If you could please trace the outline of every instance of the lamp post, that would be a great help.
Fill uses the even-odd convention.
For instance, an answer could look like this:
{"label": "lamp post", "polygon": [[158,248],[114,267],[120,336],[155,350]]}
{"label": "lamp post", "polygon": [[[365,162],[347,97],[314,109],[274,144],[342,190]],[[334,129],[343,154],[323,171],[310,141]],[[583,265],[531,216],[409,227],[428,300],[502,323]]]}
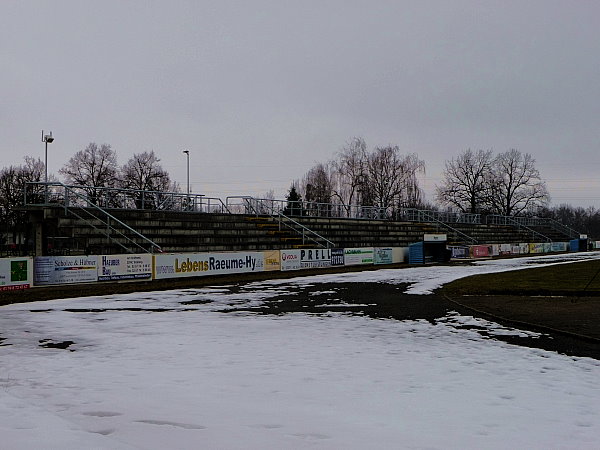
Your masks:
{"label": "lamp post", "polygon": [[185,153],[187,157],[187,195],[189,198],[190,192],[189,173],[189,150],[183,150],[183,153]]}
{"label": "lamp post", "polygon": [[51,130],[49,134],[44,134],[44,132],[42,129],[42,140],[45,144],[45,176],[44,180],[45,184],[45,203],[48,203],[48,184],[47,186],[48,180],[48,144],[54,141]]}

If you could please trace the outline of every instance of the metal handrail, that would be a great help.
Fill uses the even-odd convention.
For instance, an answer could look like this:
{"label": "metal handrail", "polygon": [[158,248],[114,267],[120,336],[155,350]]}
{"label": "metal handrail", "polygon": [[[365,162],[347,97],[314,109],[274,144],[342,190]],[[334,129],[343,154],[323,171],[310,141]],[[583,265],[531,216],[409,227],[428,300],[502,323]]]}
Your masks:
{"label": "metal handrail", "polygon": [[548,224],[551,228],[568,236],[573,239],[579,237],[580,233],[565,225],[555,220],[550,218],[546,218]]}
{"label": "metal handrail", "polygon": [[444,227],[454,233],[461,236],[465,239],[472,242],[472,243],[477,244],[478,242],[476,239],[457,229],[444,222],[440,221],[436,217],[432,216],[427,217],[427,211],[421,211],[423,214],[423,218],[430,220],[423,220],[426,222],[433,222]]}
{"label": "metal handrail", "polygon": [[[485,216],[470,213],[370,206],[257,198],[250,196],[228,196],[224,202],[219,198],[195,194],[186,194],[175,192],[148,191],[122,188],[99,188],[80,186],[70,186],[59,183],[30,182],[25,187],[25,205],[36,206],[45,206],[63,202],[76,202],[81,206],[95,204],[105,209],[142,209],[176,211],[228,213],[267,215],[275,217],[280,213],[287,217],[345,218],[367,220],[389,220],[409,222],[419,222],[432,221],[467,237],[467,235],[452,227],[452,224],[496,224],[526,228],[548,240],[549,238],[529,227],[548,226],[571,237],[577,237],[579,233],[552,219],[533,217],[505,216],[495,215]],[[70,199],[68,193],[59,191],[65,186],[80,195]]]}
{"label": "metal handrail", "polygon": [[[95,187],[67,185],[57,182],[27,182],[25,189],[25,206],[43,206],[54,205],[58,202],[65,201],[69,202],[73,200],[80,202],[77,206],[84,207],[91,203],[106,209],[124,209],[159,210],[189,212],[206,212],[229,213],[228,209],[220,198],[210,197],[200,194],[187,194],[176,192],[153,191],[121,188]],[[68,187],[71,193],[77,193],[76,199],[70,199],[62,192],[64,187]]]}
{"label": "metal handrail", "polygon": [[[278,220],[281,227],[281,224],[299,233],[299,231],[291,225],[282,220],[282,218],[291,222],[302,230],[303,245],[305,242],[305,238],[306,238],[318,245],[327,248],[334,248],[335,244],[328,239],[322,236],[313,230],[310,229],[304,225],[285,215],[281,213],[278,214]],[[313,235],[327,243],[327,245],[324,245],[320,242],[310,236]],[[305,232],[311,233],[307,236],[306,236]]]}
{"label": "metal handrail", "polygon": [[501,216],[495,215],[491,215],[486,218],[488,224],[493,224],[515,226],[520,229],[523,228],[532,233],[532,235],[537,235],[547,242],[552,242],[553,240],[549,237],[529,227],[532,226],[540,226],[542,223],[540,218],[518,217]]}
{"label": "metal handrail", "polygon": [[[162,253],[161,247],[157,244],[131,227],[112,215],[106,210],[94,203],[92,203],[88,197],[73,190],[72,187],[58,182],[51,183],[27,183],[33,185],[42,185],[47,188],[51,186],[63,188],[64,192],[62,196],[49,196],[48,191],[44,192],[44,205],[52,204],[64,207],[65,213],[70,212],[80,219],[86,221],[89,225],[91,223],[72,210],[75,208],[79,208],[95,219],[99,220],[109,228],[139,248],[150,253],[155,249]],[[88,209],[92,209],[98,211],[105,216],[149,244],[151,251],[149,251],[109,224],[109,221],[105,221],[98,217],[93,215]],[[71,195],[85,202],[85,206],[70,203]],[[108,233],[104,233],[108,238],[127,250],[127,248],[117,241],[112,238]],[[27,192],[25,195],[25,205],[31,206],[36,204],[27,203]],[[62,198],[62,205],[59,200]],[[55,199],[51,203],[50,199]]]}
{"label": "metal handrail", "polygon": [[[264,199],[258,199],[247,196],[245,197],[227,197],[227,204],[229,207],[229,200],[234,198],[244,200],[246,214],[257,215],[268,215],[274,218],[278,221],[280,230],[282,224],[297,233],[302,235],[303,243],[304,245],[306,239],[308,239],[319,246],[327,248],[332,248],[336,246],[333,242],[286,215],[280,210],[275,208],[273,201]],[[325,241],[328,245],[323,245],[318,239]],[[286,220],[294,224],[294,225],[284,222]],[[313,238],[314,235],[317,239]]]}

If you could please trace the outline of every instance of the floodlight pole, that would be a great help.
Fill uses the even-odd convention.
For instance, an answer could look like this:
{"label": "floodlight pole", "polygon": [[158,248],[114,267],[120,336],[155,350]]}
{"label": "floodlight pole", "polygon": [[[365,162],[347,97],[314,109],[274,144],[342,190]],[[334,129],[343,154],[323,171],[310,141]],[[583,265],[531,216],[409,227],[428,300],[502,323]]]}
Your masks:
{"label": "floodlight pole", "polygon": [[185,153],[187,157],[187,194],[189,200],[190,191],[190,187],[189,170],[189,150],[183,150],[183,153]]}
{"label": "floodlight pole", "polygon": [[45,186],[45,203],[48,204],[48,171],[48,144],[54,141],[51,130],[50,133],[45,135],[42,129],[42,140],[45,144],[45,176],[44,180]]}

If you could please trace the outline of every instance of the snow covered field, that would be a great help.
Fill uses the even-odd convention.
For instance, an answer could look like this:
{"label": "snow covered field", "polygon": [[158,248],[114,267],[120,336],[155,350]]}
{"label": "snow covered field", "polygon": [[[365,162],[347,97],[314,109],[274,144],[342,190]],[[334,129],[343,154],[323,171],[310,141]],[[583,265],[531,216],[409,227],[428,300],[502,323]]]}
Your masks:
{"label": "snow covered field", "polygon": [[328,284],[367,281],[411,284],[406,292],[424,295],[439,285],[467,275],[600,257],[599,253],[489,261],[470,266],[421,267],[276,280],[244,285],[75,299],[12,305],[0,308],[0,449],[248,449],[529,448],[564,448],[591,449],[600,447],[600,361],[589,358],[574,358],[542,350],[511,345],[456,325],[474,323],[493,334],[516,334],[536,340],[536,334],[507,328],[450,311],[433,324],[424,320],[379,320],[334,311],[323,304],[323,314],[294,313],[277,316],[235,311],[308,286],[323,285],[320,294],[336,299],[337,291],[328,289]]}

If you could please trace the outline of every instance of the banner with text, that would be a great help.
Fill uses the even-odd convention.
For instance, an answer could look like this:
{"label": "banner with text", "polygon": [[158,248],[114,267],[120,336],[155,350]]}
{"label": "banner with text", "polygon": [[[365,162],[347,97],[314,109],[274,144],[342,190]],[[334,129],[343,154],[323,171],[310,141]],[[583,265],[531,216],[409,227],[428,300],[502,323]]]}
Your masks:
{"label": "banner with text", "polygon": [[359,265],[374,264],[374,247],[366,247],[364,248],[344,248],[344,258],[346,266],[355,265]]}
{"label": "banner with text", "polygon": [[472,258],[489,257],[490,255],[489,246],[481,245],[470,246],[470,251]]}
{"label": "banner with text", "polygon": [[334,266],[344,266],[344,249],[342,248],[333,248],[335,249],[331,249],[331,265]]}
{"label": "banner with text", "polygon": [[378,265],[385,264],[393,264],[393,249],[390,247],[386,248],[374,248],[374,264]]}
{"label": "banner with text", "polygon": [[27,288],[31,287],[33,278],[33,260],[29,257],[20,257],[18,258],[4,258],[0,259],[0,291],[15,290],[27,289]]}
{"label": "banner with text", "polygon": [[153,275],[155,279],[161,279],[215,275],[239,273],[258,272],[264,271],[264,256],[263,252],[224,252],[222,253],[190,253],[168,254],[155,254]]}
{"label": "banner with text", "polygon": [[529,246],[529,253],[532,254],[539,254],[544,253],[544,243],[530,243]]}
{"label": "banner with text", "polygon": [[332,253],[331,249],[294,249],[290,250],[281,250],[281,270],[284,271],[304,269],[315,268],[322,268],[331,266]]}
{"label": "banner with text", "polygon": [[264,271],[280,271],[281,269],[280,250],[274,250],[272,251],[263,251],[264,263]]}
{"label": "banner with text", "polygon": [[280,250],[281,266],[281,271],[297,270],[301,270],[300,259],[300,250],[294,249],[289,250]]}
{"label": "banner with text", "polygon": [[123,280],[148,279],[152,278],[152,255],[148,254],[120,254],[122,255],[99,256],[98,281]]}
{"label": "banner with text", "polygon": [[44,257],[34,257],[34,285],[67,284],[93,282],[98,281],[98,256],[44,256]]}

